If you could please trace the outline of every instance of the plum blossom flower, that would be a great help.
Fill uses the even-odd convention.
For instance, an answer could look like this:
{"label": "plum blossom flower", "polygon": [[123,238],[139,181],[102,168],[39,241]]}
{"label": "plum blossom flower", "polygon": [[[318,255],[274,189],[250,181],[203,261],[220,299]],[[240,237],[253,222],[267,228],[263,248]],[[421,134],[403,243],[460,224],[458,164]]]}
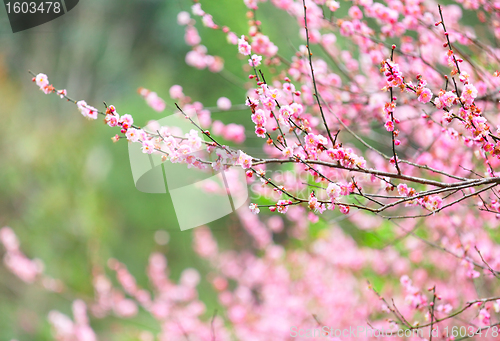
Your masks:
{"label": "plum blossom flower", "polygon": [[294,93],[296,91],[295,87],[292,83],[286,82],[283,85],[283,89],[285,92]]}
{"label": "plum blossom flower", "polygon": [[184,97],[183,90],[182,86],[178,85],[173,85],[169,90],[170,97],[173,99],[177,99],[178,100],[183,98]]}
{"label": "plum blossom flower", "polygon": [[65,89],[61,89],[63,90],[58,90],[57,93],[57,95],[61,96],[60,97],[60,98],[64,98],[67,94],[67,90]]}
{"label": "plum blossom flower", "polygon": [[120,118],[119,123],[124,129],[127,129],[133,125],[133,119],[131,115],[127,114],[125,114]]}
{"label": "plum blossom flower", "polygon": [[139,92],[143,97],[148,105],[149,106],[154,110],[158,112],[161,112],[165,110],[166,105],[164,100],[157,95],[157,93],[144,88],[139,88]]}
{"label": "plum blossom flower", "polygon": [[255,134],[259,137],[264,138],[266,137],[266,129],[264,127],[260,126],[256,126],[255,130]]}
{"label": "plum blossom flower", "polygon": [[203,25],[210,28],[216,29],[219,27],[214,23],[212,15],[206,14],[204,16],[203,14],[202,21]]}
{"label": "plum blossom flower", "polygon": [[253,38],[252,42],[251,47],[257,54],[266,56],[267,57],[273,57],[278,51],[278,47],[271,42],[268,36],[265,35],[261,33],[257,33]]}
{"label": "plum blossom flower", "polygon": [[340,31],[341,35],[346,36],[350,36],[354,33],[355,29],[353,23],[347,20],[346,20],[342,22],[340,26]]}
{"label": "plum blossom flower", "polygon": [[259,100],[251,97],[247,97],[246,102],[245,100],[245,105],[255,109],[258,105],[259,104]]}
{"label": "plum blossom flower", "polygon": [[340,6],[339,2],[332,0],[326,0],[325,4],[328,8],[330,11],[335,12]]}
{"label": "plum blossom flower", "polygon": [[424,206],[428,209],[432,211],[434,211],[442,207],[442,198],[437,195],[432,195],[434,196],[429,196],[425,202]]}
{"label": "plum blossom flower", "polygon": [[88,105],[84,100],[81,100],[76,103],[79,110],[83,116],[89,118],[93,119],[97,119],[98,115],[98,111],[97,109],[93,107]]}
{"label": "plum blossom flower", "polygon": [[328,196],[331,200],[335,200],[339,198],[341,194],[341,187],[334,183],[330,183],[328,186],[326,191]]}
{"label": "plum blossom flower", "polygon": [[289,147],[284,148],[282,152],[282,155],[288,158],[292,157],[293,155],[293,150],[292,148],[288,146]]}
{"label": "plum blossom flower", "polygon": [[422,103],[427,103],[431,101],[432,99],[432,93],[430,89],[426,88],[422,89],[419,96],[418,97],[418,101]]}
{"label": "plum blossom flower", "polygon": [[350,209],[350,207],[345,205],[338,205],[339,209],[341,213],[347,215],[349,213]]}
{"label": "plum blossom flower", "polygon": [[363,18],[363,14],[359,7],[355,6],[353,6],[349,8],[348,13],[349,16],[354,19],[358,19],[359,20]]}
{"label": "plum blossom flower", "polygon": [[147,140],[142,142],[142,148],[143,153],[152,154],[154,151],[155,147],[153,142],[149,140]]}
{"label": "plum blossom flower", "polygon": [[243,34],[240,39],[238,39],[238,52],[244,55],[250,55],[251,53],[251,47],[249,43],[245,40],[245,36]]}
{"label": "plum blossom flower", "polygon": [[289,206],[292,203],[291,200],[279,200],[276,205],[277,205],[277,210],[278,212],[283,214],[287,213]]}
{"label": "plum blossom flower", "polygon": [[305,139],[306,145],[311,146],[316,146],[318,141],[316,135],[309,133],[306,137]]}
{"label": "plum blossom flower", "polygon": [[304,110],[303,107],[303,105],[298,103],[292,103],[290,106],[293,112],[293,116],[296,117],[302,114]]}
{"label": "plum blossom flower", "polygon": [[48,77],[46,74],[40,73],[35,77],[35,79],[36,85],[40,87],[40,89],[42,89],[49,85]]}
{"label": "plum blossom flower", "polygon": [[182,26],[188,25],[189,24],[191,19],[190,16],[189,12],[183,11],[182,11],[178,13],[177,18],[177,23]]}
{"label": "plum blossom flower", "polygon": [[314,194],[315,193],[311,193],[310,198],[308,202],[308,205],[311,210],[315,211],[319,209],[321,205],[320,204]]}
{"label": "plum blossom flower", "polygon": [[254,114],[251,115],[252,122],[253,122],[258,126],[262,126],[266,124],[266,119],[264,111],[261,109],[257,109]]}
{"label": "plum blossom flower", "polygon": [[119,115],[111,114],[107,114],[105,118],[105,122],[109,125],[107,126],[113,127],[117,126],[120,118]]}
{"label": "plum blossom flower", "polygon": [[247,169],[251,168],[252,164],[252,157],[248,155],[241,151],[239,151],[239,156],[237,164],[242,166],[243,169]]}
{"label": "plum blossom flower", "polygon": [[455,102],[457,98],[457,97],[453,92],[449,91],[447,92],[441,91],[440,95],[436,98],[434,102],[436,106],[438,109],[442,109],[445,107],[451,107]]}
{"label": "plum blossom flower", "polygon": [[466,84],[463,89],[461,98],[464,101],[468,104],[472,104],[474,100],[477,96],[478,95],[478,91],[473,84]]}
{"label": "plum blossom flower", "polygon": [[185,31],[185,34],[184,38],[186,43],[190,46],[195,46],[200,44],[201,42],[201,37],[200,37],[197,29],[193,26],[188,26]]}
{"label": "plum blossom flower", "polygon": [[196,3],[191,7],[192,11],[193,14],[197,16],[201,16],[205,15],[205,12],[201,9],[201,5],[200,3]]}
{"label": "plum blossom flower", "polygon": [[484,325],[490,325],[490,314],[487,310],[487,309],[484,308],[479,311],[478,320]]}
{"label": "plum blossom flower", "polygon": [[259,66],[260,65],[262,60],[262,56],[256,55],[258,54],[253,54],[251,58],[248,61],[250,66],[255,67]]}
{"label": "plum blossom flower", "polygon": [[445,104],[440,97],[436,97],[433,102],[437,109],[443,109],[445,106]]}
{"label": "plum blossom flower", "polygon": [[280,116],[284,122],[285,123],[288,125],[289,124],[288,121],[291,116],[292,116],[293,112],[293,111],[290,106],[286,105],[285,105],[281,107],[279,111]]}
{"label": "plum blossom flower", "polygon": [[137,129],[133,128],[131,128],[127,130],[126,135],[127,139],[132,142],[137,142],[139,139],[139,134],[137,133]]}
{"label": "plum blossom flower", "polygon": [[398,184],[397,188],[398,192],[401,196],[408,196],[409,192],[408,186],[407,185],[402,183],[403,184]]}
{"label": "plum blossom flower", "polygon": [[260,210],[257,204],[251,203],[249,206],[250,209],[252,213],[257,214],[261,211]]}
{"label": "plum blossom flower", "polygon": [[254,10],[258,9],[258,4],[257,6],[258,0],[244,0],[245,5],[250,9],[252,9]]}
{"label": "plum blossom flower", "polygon": [[230,100],[228,98],[224,97],[220,97],[217,101],[217,107],[221,110],[226,111],[230,109],[232,105]]}

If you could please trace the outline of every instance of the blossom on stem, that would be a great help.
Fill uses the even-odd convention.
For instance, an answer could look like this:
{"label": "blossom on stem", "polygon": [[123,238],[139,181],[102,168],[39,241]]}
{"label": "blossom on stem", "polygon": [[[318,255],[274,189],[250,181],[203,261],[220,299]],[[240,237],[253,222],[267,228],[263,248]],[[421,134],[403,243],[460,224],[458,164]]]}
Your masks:
{"label": "blossom on stem", "polygon": [[338,199],[341,195],[341,187],[334,183],[330,183],[328,186],[326,191],[328,196],[332,201]]}
{"label": "blossom on stem", "polygon": [[98,115],[98,110],[95,108],[89,105],[83,100],[81,100],[76,103],[79,110],[83,116],[92,119],[97,119]]}
{"label": "blossom on stem", "polygon": [[248,61],[249,65],[253,67],[257,67],[261,64],[262,58],[263,57],[256,54],[253,54],[251,58]]}
{"label": "blossom on stem", "polygon": [[35,77],[35,79],[36,85],[40,87],[40,89],[42,89],[49,85],[48,77],[46,74],[40,73]]}
{"label": "blossom on stem", "polygon": [[420,90],[420,93],[418,97],[418,101],[422,103],[427,103],[431,101],[432,99],[432,93],[430,89],[426,88]]}
{"label": "blossom on stem", "polygon": [[243,169],[247,169],[251,168],[252,164],[252,157],[248,155],[241,151],[239,151],[239,155],[237,163],[239,166],[240,164]]}
{"label": "blossom on stem", "polygon": [[155,147],[153,142],[149,140],[146,140],[142,142],[142,149],[143,153],[152,154],[154,151]]}
{"label": "blossom on stem", "polygon": [[462,101],[463,101],[470,105],[474,102],[474,100],[477,96],[478,95],[478,91],[474,85],[470,84],[466,84],[463,89],[461,97]]}
{"label": "blossom on stem", "polygon": [[238,39],[238,52],[244,55],[250,55],[251,53],[251,47],[249,43],[245,40],[245,36],[243,34],[240,39]]}
{"label": "blossom on stem", "polygon": [[260,210],[257,204],[251,203],[249,206],[250,209],[252,213],[257,214],[261,211]]}

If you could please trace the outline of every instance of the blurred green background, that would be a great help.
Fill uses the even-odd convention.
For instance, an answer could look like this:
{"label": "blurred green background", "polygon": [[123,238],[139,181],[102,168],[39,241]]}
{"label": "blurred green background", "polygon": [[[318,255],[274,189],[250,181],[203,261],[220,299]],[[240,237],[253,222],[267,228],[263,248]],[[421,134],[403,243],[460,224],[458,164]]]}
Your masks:
{"label": "blurred green background", "polygon": [[[5,8],[0,5],[0,112],[1,122],[0,155],[0,226],[11,226],[19,237],[22,250],[30,257],[43,259],[46,274],[62,280],[68,288],[65,295],[52,294],[36,286],[26,285],[0,265],[0,340],[53,340],[46,316],[53,308],[70,315],[71,299],[92,297],[91,270],[94,265],[104,266],[110,256],[126,264],[141,286],[148,287],[145,269],[149,254],[155,250],[167,254],[173,280],[187,267],[196,267],[203,275],[206,267],[191,251],[191,231],[180,232],[169,196],[143,193],[135,189],[130,168],[126,141],[113,144],[110,138],[117,132],[99,121],[88,121],[81,116],[75,106],[53,95],[45,96],[31,80],[28,70],[45,73],[56,88],[67,88],[69,96],[103,109],[102,101],[116,106],[121,114],[130,113],[140,126],[151,119],[159,119],[171,112],[159,114],[150,109],[136,91],[141,86],[156,92],[171,105],[167,90],[174,84],[182,85],[186,94],[210,107],[222,96],[230,98],[235,105],[245,100],[245,76],[241,67],[246,61],[238,58],[235,47],[227,44],[225,34],[196,25],[210,55],[220,55],[226,61],[224,70],[220,75],[186,66],[184,56],[191,48],[184,43],[184,27],[177,25],[176,16],[182,10],[190,11],[191,2],[186,0],[82,0],[76,8],[58,19],[33,29],[13,34],[9,25]],[[297,24],[287,21],[287,15],[266,4],[262,4],[267,17],[261,19],[269,37],[289,43],[279,47],[282,54],[290,58],[298,44]],[[241,0],[202,1],[204,9],[213,15],[217,23],[228,26],[239,35],[247,32],[246,8]],[[90,321],[103,340],[132,340],[137,338],[128,330],[139,324],[142,329],[157,331],[159,326],[142,312],[139,318],[127,323],[112,317]],[[211,224],[217,239],[227,247],[231,247],[231,227],[240,229],[237,219],[233,214]],[[241,111],[212,114],[213,119],[246,124],[252,130],[247,112]],[[201,281],[201,297],[208,305],[207,314],[211,315],[217,302],[208,284]],[[157,230],[167,230],[170,236],[169,244],[162,246],[155,243],[154,235]],[[283,30],[286,24],[291,30]]]}

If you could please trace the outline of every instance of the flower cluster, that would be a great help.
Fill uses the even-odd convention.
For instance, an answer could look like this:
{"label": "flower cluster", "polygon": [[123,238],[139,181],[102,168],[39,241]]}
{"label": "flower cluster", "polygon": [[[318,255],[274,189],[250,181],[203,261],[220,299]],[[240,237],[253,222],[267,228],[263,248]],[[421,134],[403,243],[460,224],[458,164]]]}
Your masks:
{"label": "flower cluster", "polygon": [[[130,115],[119,115],[114,105],[106,107],[105,123],[121,130],[113,139],[141,143],[143,152],[161,154],[164,160],[217,172],[235,165],[244,169],[255,197],[247,208],[236,212],[251,246],[260,251],[258,256],[246,251],[220,251],[207,228],[195,229],[194,250],[213,267],[207,278],[213,286],[227,322],[215,317],[212,328],[202,317],[205,308],[198,299],[195,288],[201,277],[191,269],[182,275],[179,284],[174,284],[166,277],[167,262],[159,253],[151,256],[148,275],[158,296],[154,298],[137,286],[123,263],[111,262],[123,290],[112,289],[111,284],[100,277],[96,303],[90,307],[96,313],[132,317],[140,306],[161,322],[160,340],[191,337],[201,339],[227,339],[264,339],[271,334],[280,340],[290,336],[280,325],[352,325],[369,321],[374,328],[394,327],[395,318],[403,328],[442,326],[458,321],[465,325],[492,326],[494,314],[500,310],[500,293],[493,284],[500,274],[500,246],[490,235],[500,219],[499,189],[500,179],[500,130],[499,107],[500,67],[497,48],[492,42],[500,37],[500,16],[495,5],[481,1],[464,1],[437,8],[430,2],[361,0],[351,4],[340,15],[340,2],[327,0],[272,0],[269,5],[287,12],[299,24],[302,43],[292,55],[277,46],[260,20],[260,0],[243,0],[247,8],[248,32],[236,33],[216,22],[196,1],[191,11],[206,27],[224,32],[235,56],[239,54],[245,85],[239,99],[219,97],[216,109],[210,109],[186,96],[178,84],[169,89],[178,111],[194,124],[189,132],[151,122],[141,129]],[[188,64],[199,69],[222,70],[222,59],[209,55],[188,12],[181,12],[177,19],[185,28],[185,42],[192,47],[185,58]],[[225,142],[246,142],[244,126],[212,119],[212,111],[238,110],[244,101],[242,120],[251,125],[263,148],[228,147]],[[140,93],[155,111],[164,111],[167,103],[150,90],[140,89]],[[463,9],[476,9],[481,30],[460,24]],[[42,90],[68,99],[66,91],[53,88],[43,73],[33,79]],[[101,112],[84,101],[74,102],[85,117],[96,119]],[[383,287],[358,285],[373,273],[386,279]],[[205,149],[211,157],[203,160],[194,153]],[[479,277],[487,290],[477,290]],[[382,295],[395,297],[390,304]],[[490,295],[478,299],[478,292]],[[377,248],[363,248],[366,243]]]}

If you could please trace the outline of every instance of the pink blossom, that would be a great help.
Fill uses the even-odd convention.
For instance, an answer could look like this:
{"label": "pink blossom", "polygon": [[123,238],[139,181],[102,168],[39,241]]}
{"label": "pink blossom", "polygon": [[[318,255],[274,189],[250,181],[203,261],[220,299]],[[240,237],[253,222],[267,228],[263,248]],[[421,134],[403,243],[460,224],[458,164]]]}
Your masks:
{"label": "pink blossom", "polygon": [[266,129],[264,127],[260,126],[256,126],[255,130],[255,134],[259,137],[264,138],[266,137]]}
{"label": "pink blossom", "polygon": [[202,16],[206,13],[201,9],[201,4],[199,3],[195,3],[197,4],[192,5],[191,10],[192,8],[192,13],[197,16]]}
{"label": "pink blossom", "polygon": [[172,99],[176,99],[178,100],[183,98],[184,96],[182,87],[179,85],[174,85],[169,89],[170,96]]}
{"label": "pink blossom", "polygon": [[224,97],[220,97],[217,101],[217,107],[221,110],[225,111],[230,110],[232,105],[230,100],[228,98]]}
{"label": "pink blossom", "polygon": [[327,188],[327,193],[328,197],[332,200],[335,200],[339,198],[341,194],[341,187],[334,183],[330,183]]}
{"label": "pink blossom", "polygon": [[244,142],[246,138],[245,131],[245,127],[242,125],[235,124],[233,123],[229,123],[225,128],[223,132],[223,137],[227,140],[232,141],[239,144]]}
{"label": "pink blossom", "polygon": [[109,115],[106,115],[105,120],[108,125],[108,126],[113,127],[117,126],[120,118],[118,115],[111,114],[107,114]]}
{"label": "pink blossom", "polygon": [[237,35],[233,32],[229,32],[227,36],[227,42],[233,45],[237,45],[238,43],[238,39]]}
{"label": "pink blossom", "polygon": [[254,10],[258,9],[258,4],[257,6],[258,0],[244,0],[245,5],[250,9],[254,9]]}
{"label": "pink blossom", "polygon": [[352,22],[346,20],[342,22],[340,26],[340,31],[341,35],[346,36],[351,36],[354,32],[354,26],[352,23]]}
{"label": "pink blossom", "polygon": [[35,78],[36,85],[40,87],[42,90],[47,86],[49,85],[49,83],[47,75],[43,74],[44,73],[39,73]]}
{"label": "pink blossom", "polygon": [[252,122],[259,126],[262,126],[266,124],[266,117],[264,111],[261,109],[257,109],[254,114],[251,115]]}
{"label": "pink blossom", "polygon": [[465,102],[470,105],[471,104],[472,104],[474,100],[477,96],[478,94],[478,90],[471,84],[466,84],[463,89],[462,93],[462,97]]}
{"label": "pink blossom", "polygon": [[252,203],[251,203],[249,207],[252,213],[257,214],[261,211],[260,210],[258,206],[256,204]]}
{"label": "pink blossom", "polygon": [[283,149],[282,154],[284,157],[289,158],[293,156],[293,149],[291,147],[287,147]]}
{"label": "pink blossom", "polygon": [[251,53],[251,49],[250,44],[246,41],[244,36],[240,36],[242,37],[238,40],[238,52],[244,55],[250,55]]}
{"label": "pink blossom", "polygon": [[394,131],[394,123],[390,120],[388,120],[384,125],[386,129],[386,130],[391,132]]}
{"label": "pink blossom", "polygon": [[346,214],[346,215],[348,214],[350,210],[349,206],[343,205],[338,205],[339,209],[342,214]]}
{"label": "pink blossom", "polygon": [[289,200],[279,200],[276,205],[278,213],[286,214],[289,208],[289,206],[291,203],[291,201]]}
{"label": "pink blossom", "polygon": [[63,97],[67,96],[67,90],[65,89],[61,89],[63,90],[58,90],[57,93],[60,97],[61,98],[65,98]]}
{"label": "pink blossom", "polygon": [[142,142],[142,148],[143,153],[152,154],[154,151],[155,147],[153,142],[148,140],[146,140]]}
{"label": "pink blossom", "polygon": [[201,43],[201,38],[198,33],[198,30],[193,26],[188,26],[186,27],[185,36],[185,41],[188,45],[193,46],[197,45]]}
{"label": "pink blossom", "polygon": [[283,90],[290,93],[294,93],[295,91],[295,86],[291,83],[287,82],[283,84]]}
{"label": "pink blossom", "polygon": [[251,47],[257,54],[266,56],[267,57],[271,57],[275,56],[278,51],[278,47],[271,42],[268,36],[259,33],[254,36],[251,46]]}
{"label": "pink blossom", "polygon": [[212,15],[206,14],[204,16],[203,14],[202,21],[204,26],[214,29],[218,28],[218,26],[214,23]]}
{"label": "pink blossom", "polygon": [[326,0],[326,5],[330,11],[335,12],[340,6],[340,5],[337,1],[331,0]]}
{"label": "pink blossom", "polygon": [[142,88],[141,88],[140,92],[141,94],[145,99],[147,104],[157,112],[161,112],[165,110],[166,105],[164,100],[158,96],[156,92],[152,92],[146,89]]}
{"label": "pink blossom", "polygon": [[478,319],[482,324],[486,326],[490,325],[490,314],[487,310],[487,309],[482,308],[479,312]]}
{"label": "pink blossom", "polygon": [[98,111],[97,109],[93,107],[88,105],[85,101],[82,100],[77,102],[77,106],[79,110],[83,116],[92,119],[97,119],[98,115]]}
{"label": "pink blossom", "polygon": [[248,61],[249,65],[253,67],[257,67],[261,64],[262,58],[263,57],[256,54],[253,54],[251,58]]}
{"label": "pink blossom", "polygon": [[350,17],[354,19],[358,19],[358,20],[363,18],[363,14],[361,10],[357,6],[353,6],[349,8],[348,13]]}
{"label": "pink blossom", "polygon": [[422,89],[419,96],[418,97],[418,101],[422,103],[427,103],[431,101],[432,99],[432,93],[430,89],[426,88]]}
{"label": "pink blossom", "polygon": [[131,128],[127,130],[126,135],[127,139],[132,142],[137,142],[139,140],[139,136],[136,129],[132,128]]}
{"label": "pink blossom", "polygon": [[397,187],[398,193],[402,196],[408,196],[409,194],[409,190],[407,185],[402,183],[400,185],[399,183]]}
{"label": "pink blossom", "polygon": [[185,11],[182,11],[178,13],[177,18],[177,23],[180,25],[184,26],[189,24],[191,19],[189,13]]}
{"label": "pink blossom", "polygon": [[240,151],[239,153],[238,164],[239,165],[241,165],[243,169],[248,169],[252,167],[252,157]]}
{"label": "pink blossom", "polygon": [[133,125],[133,119],[131,115],[128,114],[124,114],[126,115],[121,116],[119,120],[119,124],[125,129],[127,129]]}

